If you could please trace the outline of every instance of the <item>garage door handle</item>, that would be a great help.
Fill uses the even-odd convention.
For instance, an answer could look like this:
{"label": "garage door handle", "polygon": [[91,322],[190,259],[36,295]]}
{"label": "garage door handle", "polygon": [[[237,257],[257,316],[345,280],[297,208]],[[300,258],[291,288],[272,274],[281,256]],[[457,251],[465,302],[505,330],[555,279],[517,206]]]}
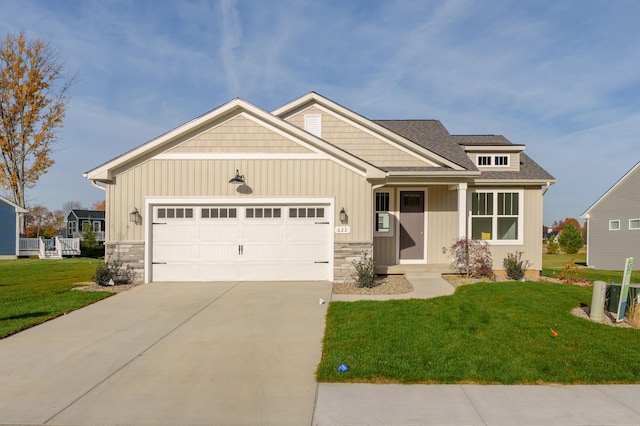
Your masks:
{"label": "garage door handle", "polygon": [[152,264],[156,265],[156,264],[158,265],[163,264],[167,264],[167,262],[152,262]]}
{"label": "garage door handle", "polygon": [[238,255],[243,255],[243,245],[239,245],[238,248]]}
{"label": "garage door handle", "polygon": [[327,264],[330,262],[328,261],[314,261],[315,264]]}
{"label": "garage door handle", "polygon": [[330,222],[315,222],[315,224],[330,224]]}
{"label": "garage door handle", "polygon": [[165,225],[168,223],[165,223],[153,222],[152,225]]}

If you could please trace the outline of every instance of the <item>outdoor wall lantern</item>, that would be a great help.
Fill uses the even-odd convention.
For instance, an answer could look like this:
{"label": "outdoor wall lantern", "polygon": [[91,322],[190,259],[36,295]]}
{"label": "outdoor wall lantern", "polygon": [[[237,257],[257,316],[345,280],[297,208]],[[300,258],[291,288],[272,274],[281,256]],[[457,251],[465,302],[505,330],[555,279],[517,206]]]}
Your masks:
{"label": "outdoor wall lantern", "polygon": [[129,215],[129,219],[131,223],[132,222],[136,224],[138,224],[141,219],[141,216],[137,208],[135,206],[133,210]]}
{"label": "outdoor wall lantern", "polygon": [[343,223],[347,221],[347,214],[344,208],[343,206],[339,214],[339,220]]}
{"label": "outdoor wall lantern", "polygon": [[237,168],[235,176],[229,180],[229,183],[236,184],[244,184],[245,182],[245,177],[239,173],[239,171]]}

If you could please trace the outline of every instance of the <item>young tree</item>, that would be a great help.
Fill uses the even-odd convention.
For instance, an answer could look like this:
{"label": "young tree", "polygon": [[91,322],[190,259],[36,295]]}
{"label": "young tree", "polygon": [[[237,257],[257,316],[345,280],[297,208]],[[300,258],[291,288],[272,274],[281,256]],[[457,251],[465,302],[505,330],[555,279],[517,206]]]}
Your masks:
{"label": "young tree", "polygon": [[33,187],[41,176],[54,162],[51,156],[56,130],[61,127],[68,101],[67,92],[75,78],[65,76],[63,66],[48,43],[41,39],[28,39],[23,31],[16,35],[8,34],[0,45],[0,185],[10,191],[14,202],[24,208],[25,204],[25,189]]}
{"label": "young tree", "polygon": [[564,226],[563,231],[559,234],[558,238],[558,242],[563,251],[568,254],[576,254],[584,246],[584,242],[582,236],[580,232],[573,223],[569,223]]}

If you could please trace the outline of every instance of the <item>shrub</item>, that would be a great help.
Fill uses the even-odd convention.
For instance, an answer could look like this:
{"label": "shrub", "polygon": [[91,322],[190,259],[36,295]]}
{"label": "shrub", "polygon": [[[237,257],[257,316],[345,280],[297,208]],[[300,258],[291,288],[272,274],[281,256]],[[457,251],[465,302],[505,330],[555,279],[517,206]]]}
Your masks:
{"label": "shrub", "polygon": [[465,274],[468,277],[485,277],[494,278],[494,273],[492,267],[492,260],[490,251],[487,242],[483,240],[479,240],[463,238],[458,240],[451,246],[450,250],[453,260],[452,269],[459,273]]}
{"label": "shrub", "polygon": [[505,267],[506,273],[509,278],[513,280],[521,280],[524,278],[526,271],[532,264],[527,260],[522,260],[523,252],[517,251],[516,250],[515,254],[509,253],[503,262],[503,266]]}
{"label": "shrub", "polygon": [[104,257],[104,245],[97,241],[96,237],[96,233],[90,224],[86,224],[83,228],[83,237],[80,243],[81,255],[85,257],[96,258]]}
{"label": "shrub", "polygon": [[357,261],[353,261],[353,264],[356,270],[356,285],[361,288],[364,287],[370,288],[374,286],[376,276],[375,271],[375,262],[371,256],[365,255],[364,259]]}
{"label": "shrub", "polygon": [[559,244],[556,236],[552,236],[548,239],[547,244],[547,253],[550,254],[557,254],[559,249]]}
{"label": "shrub", "polygon": [[563,251],[568,254],[576,254],[584,246],[584,242],[581,234],[573,224],[567,224],[561,233],[558,238],[558,242]]}
{"label": "shrub", "polygon": [[110,281],[113,280],[113,284],[127,284],[132,282],[135,277],[135,272],[128,266],[123,266],[121,261],[116,258],[98,266],[92,280],[96,283],[104,286],[111,285]]}
{"label": "shrub", "polygon": [[579,267],[575,263],[573,258],[571,261],[563,266],[562,270],[558,277],[562,281],[566,283],[573,283],[578,282],[579,278],[578,279],[579,271]]}

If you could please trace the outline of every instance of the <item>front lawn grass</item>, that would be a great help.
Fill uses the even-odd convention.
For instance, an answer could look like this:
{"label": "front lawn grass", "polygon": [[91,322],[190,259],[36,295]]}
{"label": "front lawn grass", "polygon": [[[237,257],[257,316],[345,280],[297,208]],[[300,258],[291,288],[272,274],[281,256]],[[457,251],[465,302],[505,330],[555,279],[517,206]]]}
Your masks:
{"label": "front lawn grass", "polygon": [[[459,286],[453,296],[422,300],[332,302],[328,309],[322,359],[317,372],[317,380],[323,382],[532,384],[541,383],[640,383],[640,359],[637,355],[637,348],[640,343],[640,330],[605,326],[576,317],[569,312],[582,304],[590,304],[592,288],[551,283],[525,282],[498,282]],[[343,362],[351,369],[342,375],[336,369]],[[559,335],[554,338],[550,329],[555,330]]]}
{"label": "front lawn grass", "polygon": [[[599,280],[608,283],[612,282],[621,283],[623,277],[624,259],[621,260],[620,270],[616,271],[601,270],[586,268],[586,253],[579,253],[570,255],[566,254],[543,254],[543,264],[542,275],[546,277],[557,278],[560,274],[566,265],[572,262],[579,266],[578,278],[593,282]],[[640,283],[640,270],[634,270],[631,276],[631,283]]]}
{"label": "front lawn grass", "polygon": [[0,261],[0,338],[4,337],[100,300],[113,294],[108,292],[95,292],[71,291],[78,283],[90,281],[100,261],[95,259],[79,258],[58,260],[24,259]]}

